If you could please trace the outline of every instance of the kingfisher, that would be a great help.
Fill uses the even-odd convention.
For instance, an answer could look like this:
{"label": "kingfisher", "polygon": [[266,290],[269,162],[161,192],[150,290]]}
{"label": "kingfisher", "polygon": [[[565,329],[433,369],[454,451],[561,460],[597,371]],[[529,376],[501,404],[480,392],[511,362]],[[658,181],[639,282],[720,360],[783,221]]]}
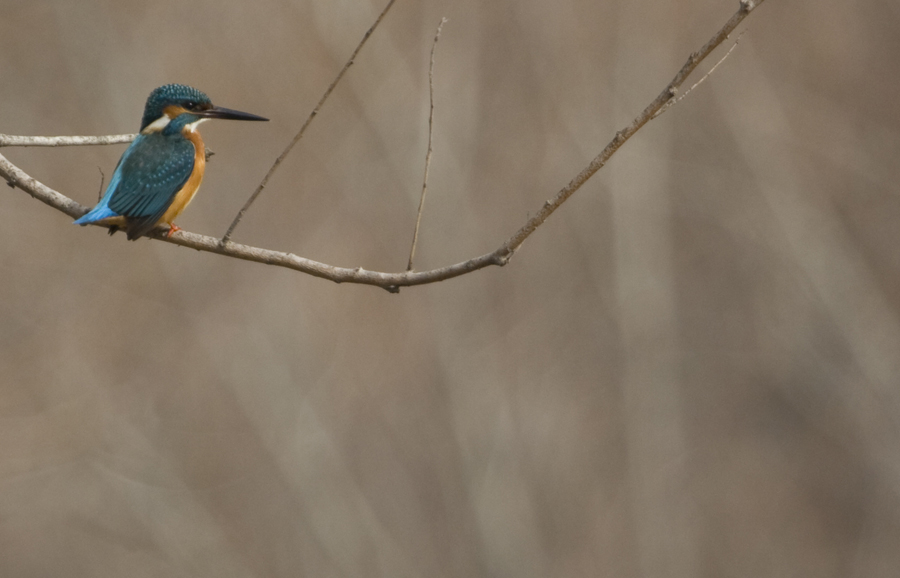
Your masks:
{"label": "kingfisher", "polygon": [[181,84],[168,84],[153,90],[147,99],[138,135],[120,158],[106,191],[97,206],[73,223],[79,225],[96,224],[110,227],[110,236],[122,227],[131,241],[147,234],[159,225],[166,224],[170,227],[166,237],[181,229],[173,222],[185,209],[199,188],[205,172],[206,158],[205,146],[197,128],[200,123],[210,119],[222,119],[264,121],[268,119],[252,114],[215,106],[207,95],[197,89]]}

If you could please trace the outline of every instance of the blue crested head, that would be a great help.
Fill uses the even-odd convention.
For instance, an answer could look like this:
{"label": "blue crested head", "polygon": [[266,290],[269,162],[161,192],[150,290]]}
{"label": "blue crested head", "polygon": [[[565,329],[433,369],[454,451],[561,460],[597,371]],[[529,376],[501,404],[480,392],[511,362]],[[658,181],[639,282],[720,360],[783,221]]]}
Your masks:
{"label": "blue crested head", "polygon": [[152,91],[147,100],[140,128],[142,132],[146,127],[159,119],[165,114],[168,107],[175,107],[189,111],[202,111],[212,108],[212,102],[206,94],[192,87],[180,84],[167,84]]}
{"label": "blue crested head", "polygon": [[206,94],[194,88],[179,84],[168,84],[153,90],[147,100],[140,128],[140,133],[149,133],[160,131],[170,134],[180,132],[184,126],[206,119],[223,119],[265,121],[264,117],[220,107],[214,106]]}

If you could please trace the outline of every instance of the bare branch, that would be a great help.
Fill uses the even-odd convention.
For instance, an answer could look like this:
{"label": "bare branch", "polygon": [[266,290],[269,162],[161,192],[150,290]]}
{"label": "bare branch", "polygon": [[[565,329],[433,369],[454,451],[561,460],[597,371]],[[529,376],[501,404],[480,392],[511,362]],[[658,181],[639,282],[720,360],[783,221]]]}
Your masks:
{"label": "bare branch", "polygon": [[[321,263],[292,254],[229,242],[223,246],[218,238],[191,233],[181,230],[167,238],[168,228],[161,227],[148,234],[150,238],[194,249],[265,264],[281,266],[339,283],[347,282],[379,286],[391,292],[397,292],[401,286],[411,286],[436,282],[462,275],[490,265],[502,264],[493,252],[461,263],[425,272],[385,273],[365,270],[361,267],[351,268],[338,267]],[[79,217],[87,212],[88,208],[50,188],[27,174],[0,154],[0,174],[9,186],[19,188],[41,201],[73,218]]]}
{"label": "bare branch", "polygon": [[302,139],[303,135],[308,127],[346,72],[354,62],[359,52],[395,2],[395,0],[390,0],[365,34],[343,67],[327,89],[296,135],[273,164],[256,189],[238,213],[220,241],[223,245],[229,242],[231,236],[244,214],[255,201],[265,187],[271,177],[295,145]]}
{"label": "bare branch", "polygon": [[432,153],[434,105],[434,92],[433,77],[436,47],[439,40],[443,25],[447,22],[447,18],[443,17],[437,28],[431,51],[429,71],[429,88],[430,104],[428,124],[428,145],[425,160],[425,165],[422,189],[420,200],[408,264],[407,271],[413,271],[413,262],[417,244],[418,236],[427,188],[428,177]]}
{"label": "bare branch", "polygon": [[741,37],[743,36],[744,32],[742,32],[735,40],[733,44],[726,53],[714,66],[686,91],[677,98],[673,98],[668,101],[665,106],[656,112],[652,117],[655,118],[663,113],[671,107],[680,102],[685,98],[696,88],[705,81],[708,77],[712,75],[715,71],[730,55],[737,46]]}
{"label": "bare branch", "polygon": [[20,136],[0,134],[0,148],[5,147],[30,147],[34,146],[45,147],[75,146],[104,145],[129,143],[135,139],[137,134],[131,134],[100,136],[56,136],[52,137],[34,136]]}
{"label": "bare branch", "polygon": [[11,188],[18,187],[44,203],[59,210],[73,218],[77,218],[86,213],[88,209],[75,201],[44,185],[8,161],[4,156],[0,154],[0,174]]}
{"label": "bare branch", "polygon": [[[328,265],[287,253],[232,243],[222,243],[219,239],[182,231],[166,238],[167,228],[157,228],[149,236],[154,239],[199,250],[260,263],[285,267],[339,283],[358,283],[378,286],[395,293],[400,287],[434,283],[469,273],[493,265],[504,266],[526,239],[567,199],[604,165],[617,150],[675,96],[686,79],[706,57],[732,33],[745,17],[765,0],[741,0],[740,8],[712,38],[698,51],[690,55],[686,63],[669,84],[627,127],[617,132],[615,137],[594,160],[551,199],[545,202],[541,210],[495,251],[456,264],[424,272],[407,271],[398,273],[368,271],[361,268],[345,268]],[[37,181],[0,155],[0,174],[11,187],[18,187],[44,203],[74,218],[80,217],[87,212],[88,208]],[[58,144],[44,144],[35,146],[62,146],[66,144],[101,144],[89,141],[98,137],[11,137],[0,134],[0,143],[8,142],[12,139],[21,139],[22,146],[58,139]]]}

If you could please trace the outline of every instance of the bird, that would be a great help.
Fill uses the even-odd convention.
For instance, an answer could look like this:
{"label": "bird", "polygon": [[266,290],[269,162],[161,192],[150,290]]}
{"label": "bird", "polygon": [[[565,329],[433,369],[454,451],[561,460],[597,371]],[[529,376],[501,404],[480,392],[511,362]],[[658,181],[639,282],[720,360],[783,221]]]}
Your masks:
{"label": "bird", "polygon": [[73,223],[79,225],[95,224],[109,227],[110,236],[120,229],[125,229],[128,240],[135,240],[149,233],[162,223],[169,226],[167,238],[180,229],[173,222],[186,208],[196,193],[204,176],[206,161],[206,150],[197,126],[208,119],[226,119],[252,121],[267,121],[268,119],[252,114],[215,106],[207,95],[199,90],[183,84],[168,84],[152,90],[146,102],[139,133],[122,155],[105,192],[98,204]]}

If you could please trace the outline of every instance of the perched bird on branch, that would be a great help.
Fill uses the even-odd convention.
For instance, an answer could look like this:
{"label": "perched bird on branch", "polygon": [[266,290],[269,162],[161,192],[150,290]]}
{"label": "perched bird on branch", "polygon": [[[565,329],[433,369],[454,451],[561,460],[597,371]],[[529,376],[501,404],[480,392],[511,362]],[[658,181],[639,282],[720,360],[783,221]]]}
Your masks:
{"label": "perched bird on branch", "polygon": [[110,234],[124,228],[129,240],[135,240],[164,223],[169,226],[168,236],[180,229],[173,222],[189,204],[199,187],[204,175],[206,160],[205,146],[197,128],[199,124],[209,119],[223,119],[265,121],[269,119],[252,114],[214,106],[207,95],[195,88],[178,84],[169,84],[153,90],[146,103],[139,134],[122,155],[103,197],[93,209],[73,223],[80,225],[96,224],[110,227]]}

